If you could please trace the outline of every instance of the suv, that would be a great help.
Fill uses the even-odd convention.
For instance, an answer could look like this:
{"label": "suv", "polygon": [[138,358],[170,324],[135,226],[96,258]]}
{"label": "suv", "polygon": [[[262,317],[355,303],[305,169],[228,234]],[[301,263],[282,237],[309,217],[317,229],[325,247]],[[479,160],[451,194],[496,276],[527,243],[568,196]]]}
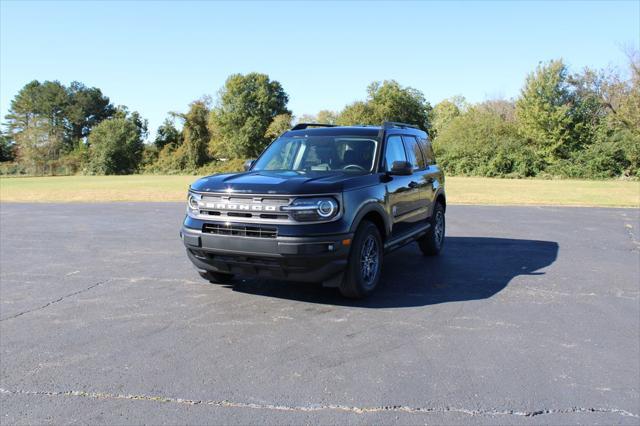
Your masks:
{"label": "suv", "polygon": [[273,141],[257,159],[246,161],[245,172],[209,176],[194,182],[189,189],[186,215],[180,233],[189,258],[204,278],[212,282],[230,282],[234,274],[321,283],[329,287],[337,287],[345,297],[363,298],[375,289],[380,279],[383,254],[416,240],[424,255],[438,255],[444,244],[446,203],[443,172],[436,163],[427,133],[411,125],[386,121],[382,126],[359,126],[347,127],[316,124],[299,124]]}

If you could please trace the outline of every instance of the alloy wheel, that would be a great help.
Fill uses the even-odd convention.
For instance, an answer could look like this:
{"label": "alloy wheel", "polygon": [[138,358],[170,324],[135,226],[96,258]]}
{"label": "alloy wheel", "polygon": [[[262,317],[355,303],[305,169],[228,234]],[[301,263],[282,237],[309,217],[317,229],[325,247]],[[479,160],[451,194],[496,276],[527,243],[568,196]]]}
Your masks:
{"label": "alloy wheel", "polygon": [[373,235],[369,235],[363,243],[361,252],[360,263],[361,277],[367,287],[371,286],[373,283],[378,270],[379,258],[378,242]]}

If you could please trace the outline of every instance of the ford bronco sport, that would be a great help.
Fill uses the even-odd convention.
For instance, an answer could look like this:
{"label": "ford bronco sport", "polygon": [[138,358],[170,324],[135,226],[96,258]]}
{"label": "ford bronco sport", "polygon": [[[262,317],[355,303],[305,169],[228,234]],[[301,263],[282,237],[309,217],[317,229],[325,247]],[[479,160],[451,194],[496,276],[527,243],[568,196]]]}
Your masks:
{"label": "ford bronco sport", "polygon": [[243,173],[215,175],[199,179],[190,186],[185,219],[180,233],[189,258],[204,278],[213,282],[229,282],[234,274],[321,283],[326,286],[337,287],[345,297],[363,298],[374,290],[380,280],[383,254],[416,240],[424,255],[438,255],[444,244],[446,203],[443,172],[437,165],[427,133],[409,124],[386,122],[381,126],[342,127],[316,124],[299,124],[276,139],[255,161],[249,160]]}

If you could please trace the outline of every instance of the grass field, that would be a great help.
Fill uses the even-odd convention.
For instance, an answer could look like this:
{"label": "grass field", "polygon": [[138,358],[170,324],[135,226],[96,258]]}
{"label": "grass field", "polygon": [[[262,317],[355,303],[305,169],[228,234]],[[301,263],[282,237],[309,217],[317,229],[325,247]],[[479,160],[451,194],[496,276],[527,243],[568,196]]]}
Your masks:
{"label": "grass field", "polygon": [[[453,177],[446,179],[448,203],[454,204],[540,205],[640,207],[640,182],[622,181],[533,180],[523,180]],[[132,175],[130,176],[93,176],[0,178],[0,202],[96,202],[119,201],[185,201],[187,186],[197,178],[193,176],[172,176]]]}

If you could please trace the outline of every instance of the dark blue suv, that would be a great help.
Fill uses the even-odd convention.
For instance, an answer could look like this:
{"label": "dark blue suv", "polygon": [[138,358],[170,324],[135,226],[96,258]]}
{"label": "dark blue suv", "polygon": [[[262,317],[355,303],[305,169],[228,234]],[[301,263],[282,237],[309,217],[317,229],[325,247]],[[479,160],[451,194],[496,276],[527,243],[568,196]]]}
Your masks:
{"label": "dark blue suv", "polygon": [[299,124],[279,137],[255,160],[248,160],[245,172],[204,177],[193,183],[189,189],[186,218],[180,231],[188,256],[203,277],[213,282],[230,282],[234,275],[254,276],[321,283],[326,286],[337,287],[345,297],[363,298],[373,291],[379,282],[384,254],[416,240],[425,255],[438,255],[444,244],[446,202],[443,171],[437,165],[427,133],[411,125],[386,121],[382,126],[335,126],[316,124]]}

